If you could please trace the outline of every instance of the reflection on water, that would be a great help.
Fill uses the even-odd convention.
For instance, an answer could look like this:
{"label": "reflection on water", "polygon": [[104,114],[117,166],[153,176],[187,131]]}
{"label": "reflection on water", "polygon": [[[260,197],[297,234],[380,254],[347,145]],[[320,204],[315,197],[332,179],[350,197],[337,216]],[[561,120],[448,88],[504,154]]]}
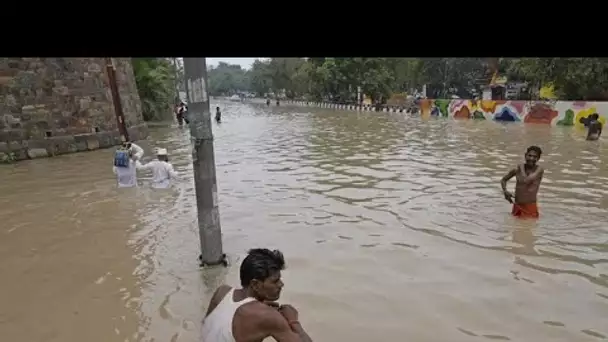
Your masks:
{"label": "reflection on water", "polygon": [[[608,172],[600,166],[607,153],[600,142],[586,142],[582,131],[538,125],[504,125],[491,122],[423,120],[397,113],[343,112],[222,102],[223,124],[214,126],[224,246],[233,266],[202,272],[197,268],[198,244],[188,130],[171,127],[152,128],[150,143],[143,144],[149,155],[156,144],[169,148],[176,170],[184,176],[172,190],[154,191],[146,187],[116,191],[110,168],[110,150],[21,163],[0,168],[0,221],[0,270],[4,280],[0,297],[0,335],[14,341],[197,341],[201,319],[213,289],[222,282],[237,284],[240,259],[248,248],[260,246],[283,249],[288,259],[283,300],[299,307],[304,324],[317,341],[471,340],[472,336],[492,340],[590,341],[605,338],[608,309],[608,215]],[[500,193],[499,178],[520,159],[529,144],[541,145],[546,172],[540,195],[540,220],[515,220]]]}

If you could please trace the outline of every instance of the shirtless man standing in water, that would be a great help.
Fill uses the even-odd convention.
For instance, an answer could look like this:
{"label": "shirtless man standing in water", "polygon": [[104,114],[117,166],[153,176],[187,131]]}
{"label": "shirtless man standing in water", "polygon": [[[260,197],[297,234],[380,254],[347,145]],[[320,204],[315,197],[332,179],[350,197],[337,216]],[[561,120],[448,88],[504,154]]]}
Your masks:
{"label": "shirtless man standing in water", "polygon": [[284,258],[281,252],[277,250],[272,251],[267,249],[251,249],[240,266],[240,277],[242,288],[238,289],[223,285],[218,288],[211,299],[207,313],[202,325],[202,342],[262,342],[265,338],[270,337],[279,342],[312,342],[311,338],[307,335],[298,319],[298,312],[292,305],[280,305],[275,302],[279,298],[283,285],[281,278],[281,271],[285,266]]}
{"label": "shirtless man standing in water", "polygon": [[[529,146],[525,155],[525,163],[519,165],[508,172],[501,180],[501,185],[505,199],[513,204],[512,215],[524,218],[538,218],[539,214],[537,204],[537,196],[540,184],[545,170],[540,166],[536,164],[541,157],[542,151],[538,146]],[[516,176],[515,194],[514,195],[506,189],[507,181]]]}

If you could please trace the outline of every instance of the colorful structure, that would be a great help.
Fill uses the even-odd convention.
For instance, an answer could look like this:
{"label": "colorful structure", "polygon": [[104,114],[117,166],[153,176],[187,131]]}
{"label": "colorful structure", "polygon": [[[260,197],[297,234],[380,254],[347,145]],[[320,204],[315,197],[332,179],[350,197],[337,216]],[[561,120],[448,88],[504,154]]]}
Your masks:
{"label": "colorful structure", "polygon": [[564,101],[520,101],[490,100],[440,99],[432,100],[420,100],[421,117],[430,117],[434,116],[458,119],[469,119],[502,121],[584,127],[584,119],[593,113],[599,113],[601,123],[605,124],[608,117],[608,102]]}

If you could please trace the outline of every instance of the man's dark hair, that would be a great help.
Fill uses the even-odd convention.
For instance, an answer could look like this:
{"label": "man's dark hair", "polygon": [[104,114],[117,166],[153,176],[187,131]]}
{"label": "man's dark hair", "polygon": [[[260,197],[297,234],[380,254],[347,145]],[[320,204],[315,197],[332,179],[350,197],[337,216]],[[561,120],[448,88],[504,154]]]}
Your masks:
{"label": "man's dark hair", "polygon": [[285,268],[285,262],[283,254],[278,250],[271,250],[263,248],[249,250],[248,254],[240,265],[240,275],[241,285],[245,287],[249,286],[252,280],[256,279],[260,281],[264,281],[271,276]]}
{"label": "man's dark hair", "polygon": [[590,115],[589,114],[589,118],[592,120],[597,120],[599,119],[599,115],[598,113],[594,113]]}
{"label": "man's dark hair", "polygon": [[542,151],[540,147],[533,145],[531,146],[529,146],[526,151],[526,154],[530,152],[531,151],[537,152],[539,159],[542,154]]}

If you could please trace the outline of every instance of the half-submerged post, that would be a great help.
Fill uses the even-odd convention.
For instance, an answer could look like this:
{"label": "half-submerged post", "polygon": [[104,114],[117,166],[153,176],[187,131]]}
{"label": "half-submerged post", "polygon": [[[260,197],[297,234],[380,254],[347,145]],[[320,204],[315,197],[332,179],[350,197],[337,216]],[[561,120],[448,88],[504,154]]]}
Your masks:
{"label": "half-submerged post", "polygon": [[188,114],[192,145],[192,155],[198,215],[198,221],[201,252],[199,259],[202,266],[221,265],[227,265],[226,257],[222,248],[222,237],[219,214],[213,139],[209,101],[207,90],[207,79],[206,60],[202,58],[184,58],[183,60],[186,88],[188,96]]}

